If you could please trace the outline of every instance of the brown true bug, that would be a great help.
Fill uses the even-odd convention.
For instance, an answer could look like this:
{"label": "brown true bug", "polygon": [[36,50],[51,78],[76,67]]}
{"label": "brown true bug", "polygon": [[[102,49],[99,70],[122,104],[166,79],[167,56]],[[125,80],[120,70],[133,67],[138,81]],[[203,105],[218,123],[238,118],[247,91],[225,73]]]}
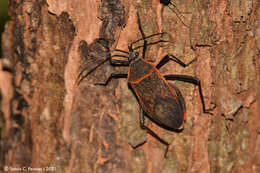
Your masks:
{"label": "brown true bug", "polygon": [[[168,83],[167,80],[176,80],[190,83],[198,86],[204,114],[216,108],[214,107],[206,110],[200,82],[199,78],[183,75],[162,75],[158,70],[170,60],[172,60],[184,67],[186,67],[193,62],[195,59],[186,64],[172,54],[169,54],[163,57],[161,61],[156,65],[153,64],[145,59],[146,50],[148,45],[151,45],[167,41],[161,40],[148,44],[146,39],[159,35],[163,35],[168,33],[159,33],[146,36],[145,35],[141,27],[140,17],[137,12],[139,30],[141,31],[142,38],[131,43],[128,47],[129,51],[127,51],[116,49],[115,51],[125,54],[126,55],[113,55],[118,57],[127,58],[127,60],[117,60],[109,59],[113,66],[129,66],[128,72],[118,72],[112,73],[104,83],[99,83],[96,85],[107,85],[112,78],[127,78],[127,82],[137,98],[139,102],[141,111],[140,112],[140,126],[161,142],[167,146],[165,153],[165,157],[167,155],[169,144],[160,137],[148,127],[144,123],[144,117],[146,116],[165,129],[177,131],[182,129],[185,118],[186,109],[184,100],[182,95],[178,88],[173,85]],[[143,46],[133,48],[133,44],[143,40],[144,42]],[[140,53],[133,51],[141,47],[143,48],[143,52],[142,57],[138,57]],[[102,64],[99,64],[82,77],[84,78]]]}
{"label": "brown true bug", "polygon": [[182,17],[185,17],[180,13],[182,13],[176,6],[173,1],[169,0],[160,0],[160,3],[163,4],[163,5],[168,7],[171,11],[175,13],[178,19],[180,20],[182,24],[188,28],[190,27],[182,20]]}

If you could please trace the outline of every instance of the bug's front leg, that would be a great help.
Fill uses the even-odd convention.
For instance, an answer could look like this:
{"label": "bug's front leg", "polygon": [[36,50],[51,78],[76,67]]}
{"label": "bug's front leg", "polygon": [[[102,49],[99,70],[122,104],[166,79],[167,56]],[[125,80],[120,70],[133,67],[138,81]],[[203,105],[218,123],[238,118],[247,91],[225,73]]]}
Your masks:
{"label": "bug's front leg", "polygon": [[[110,62],[112,66],[129,66],[130,63],[129,60],[117,60],[111,59]],[[118,57],[123,57],[120,55],[113,55],[113,57],[117,56]]]}
{"label": "bug's front leg", "polygon": [[185,63],[181,60],[175,56],[171,54],[166,54],[168,55],[164,56],[156,66],[157,69],[159,69],[164,65],[170,60],[171,60],[177,63],[183,67],[184,67],[184,68],[189,66],[191,64],[197,59],[195,58],[188,63],[187,64]]}
{"label": "bug's front leg", "polygon": [[104,83],[97,83],[94,85],[101,85],[106,86],[109,82],[111,79],[116,78],[127,78],[128,74],[127,72],[113,72],[115,73],[111,73],[110,75]]}

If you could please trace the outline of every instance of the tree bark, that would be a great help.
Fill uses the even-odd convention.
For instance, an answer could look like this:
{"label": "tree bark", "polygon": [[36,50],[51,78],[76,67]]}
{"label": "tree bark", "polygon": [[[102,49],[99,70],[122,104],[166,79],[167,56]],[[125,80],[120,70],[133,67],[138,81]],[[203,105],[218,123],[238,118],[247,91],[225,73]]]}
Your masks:
{"label": "tree bark", "polygon": [[[0,74],[1,101],[0,128],[1,136],[0,151],[0,168],[11,171],[15,169],[37,170],[53,170],[57,172],[114,172],[164,172],[198,172],[203,173],[214,172],[260,172],[260,113],[259,86],[260,14],[260,3],[256,0],[222,1],[210,1],[172,0],[173,5],[165,6],[158,0],[147,1],[105,0],[100,1],[88,0],[41,0],[37,1],[25,0],[11,0],[9,4],[9,13],[11,20],[7,23],[3,37],[3,57]],[[135,96],[128,86],[126,79],[112,80],[104,87],[95,84],[106,80],[112,72],[127,71],[129,67],[112,67],[106,59],[114,49],[128,50],[128,45],[141,37],[137,21],[137,12],[140,16],[141,26],[146,36],[156,33],[166,32],[170,35],[148,39],[148,43],[162,39],[168,42],[151,45],[146,53],[146,59],[156,64],[168,53],[172,54],[187,63],[196,58],[190,66],[184,68],[171,61],[159,70],[163,74],[181,74],[195,76],[200,79],[202,90],[205,100],[206,108],[216,107],[211,114],[203,113],[198,87],[182,82],[173,82],[181,91],[186,103],[186,118],[183,131],[178,132],[166,130],[146,118],[147,125],[170,145],[168,157],[164,159],[165,146],[140,127],[139,118],[139,105]],[[106,61],[79,83],[77,83],[79,72],[83,76],[104,61]],[[143,49],[138,49],[141,55]]]}

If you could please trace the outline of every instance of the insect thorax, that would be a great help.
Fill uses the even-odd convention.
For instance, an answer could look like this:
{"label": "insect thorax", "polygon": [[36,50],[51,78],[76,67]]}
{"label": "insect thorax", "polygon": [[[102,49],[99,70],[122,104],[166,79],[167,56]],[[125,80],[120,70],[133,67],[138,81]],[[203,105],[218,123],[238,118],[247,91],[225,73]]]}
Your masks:
{"label": "insect thorax", "polygon": [[149,74],[149,72],[153,69],[153,65],[150,64],[144,61],[143,59],[139,58],[138,59],[131,62],[129,72],[129,82],[132,82],[137,80],[148,74]]}

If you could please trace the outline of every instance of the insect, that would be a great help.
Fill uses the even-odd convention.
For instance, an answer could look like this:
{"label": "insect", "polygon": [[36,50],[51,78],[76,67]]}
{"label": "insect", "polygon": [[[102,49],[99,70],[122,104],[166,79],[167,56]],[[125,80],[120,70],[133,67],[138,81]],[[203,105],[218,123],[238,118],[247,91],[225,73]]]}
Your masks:
{"label": "insect", "polygon": [[[144,124],[145,115],[148,117],[160,126],[166,129],[175,131],[182,129],[185,118],[186,111],[184,98],[178,88],[168,83],[167,80],[176,80],[190,83],[198,86],[204,114],[209,112],[215,108],[206,109],[202,92],[200,81],[198,78],[184,75],[162,75],[158,70],[170,60],[174,61],[183,67],[186,67],[196,60],[195,58],[190,62],[186,64],[172,54],[168,54],[162,58],[157,65],[152,64],[151,62],[147,61],[145,56],[147,47],[149,45],[157,44],[159,42],[165,42],[163,39],[156,42],[148,43],[147,39],[159,35],[169,34],[167,33],[159,33],[146,36],[142,30],[140,18],[137,12],[138,25],[142,38],[135,41],[130,44],[127,51],[116,49],[115,51],[124,54],[122,55],[117,54],[113,56],[125,58],[120,60],[110,59],[112,66],[129,66],[128,72],[115,72],[110,75],[104,83],[100,83],[96,84],[105,86],[114,78],[127,78],[127,82],[137,98],[140,105],[140,126],[162,143],[166,145],[165,156],[166,157],[170,145]],[[133,44],[143,40],[143,45],[135,48],[133,48]],[[139,54],[135,49],[142,47],[142,58]],[[101,65],[99,64],[93,69],[95,69]],[[89,73],[83,77],[86,77]]]}
{"label": "insect", "polygon": [[168,6],[169,9],[176,14],[177,17],[185,27],[190,28],[183,20],[182,18],[186,18],[182,15],[182,13],[176,6],[173,1],[169,0],[160,0],[160,3],[164,5],[164,6]]}

